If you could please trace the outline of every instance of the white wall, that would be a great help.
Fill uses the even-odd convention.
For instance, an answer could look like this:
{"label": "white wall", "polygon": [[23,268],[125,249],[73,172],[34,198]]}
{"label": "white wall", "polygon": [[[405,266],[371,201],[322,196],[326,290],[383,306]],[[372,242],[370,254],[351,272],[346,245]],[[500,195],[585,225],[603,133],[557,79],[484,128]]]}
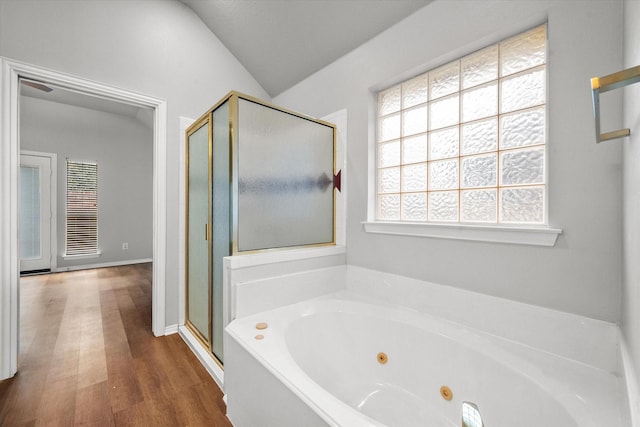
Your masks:
{"label": "white wall", "polygon": [[[428,5],[395,26],[275,98],[277,104],[315,116],[344,108],[348,109],[348,158],[349,188],[347,236],[348,245],[347,260],[350,264],[384,271],[610,321],[618,321],[621,286],[621,144],[595,144],[589,78],[620,70],[622,63],[622,1],[437,1]],[[550,226],[565,230],[554,248],[366,234],[360,222],[367,219],[368,143],[373,134],[370,124],[373,101],[373,92],[540,23],[548,20],[549,72],[548,121],[549,210]],[[613,94],[605,100],[603,128],[608,131],[621,125],[621,96]]]}
{"label": "white wall", "polygon": [[[636,382],[640,366],[640,219],[640,82],[624,88],[624,117],[623,126],[631,129],[631,137],[623,139],[624,167],[623,181],[624,195],[623,227],[624,233],[624,272],[623,276],[621,326],[622,331],[636,375]],[[626,0],[624,4],[624,67],[627,68],[640,65],[640,29],[637,25],[640,21],[640,2],[633,0]],[[640,402],[636,400],[635,409],[636,416],[640,415]],[[636,392],[640,391],[640,384],[630,385],[635,388]]]}
{"label": "white wall", "polygon": [[[153,240],[152,229],[153,208],[152,201],[152,153],[153,148],[152,131],[135,118],[66,105],[22,96],[20,108],[20,123],[21,149],[57,153],[57,268],[92,264],[98,264],[131,260],[152,259]],[[99,248],[101,257],[80,260],[62,259],[65,252],[65,178],[67,158],[74,160],[95,160],[98,164]],[[122,247],[123,242],[129,243],[129,249],[123,252]]]}
{"label": "white wall", "polygon": [[178,191],[179,149],[182,142],[178,132],[180,116],[196,118],[230,90],[235,89],[269,101],[267,94],[193,12],[182,3],[172,0],[129,0],[125,1],[97,0],[26,0],[14,1],[0,0],[0,56],[17,60],[167,100],[168,105],[167,180],[166,314],[165,325],[177,324],[178,302],[178,240],[182,234],[178,225]]}

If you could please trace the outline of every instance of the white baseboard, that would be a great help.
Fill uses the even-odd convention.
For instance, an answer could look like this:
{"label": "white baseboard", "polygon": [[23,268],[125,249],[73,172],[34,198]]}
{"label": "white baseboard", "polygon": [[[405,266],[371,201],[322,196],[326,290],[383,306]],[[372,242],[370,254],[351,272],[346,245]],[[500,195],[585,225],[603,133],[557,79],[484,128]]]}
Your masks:
{"label": "white baseboard", "polygon": [[179,328],[177,324],[172,325],[166,326],[164,334],[165,336],[174,334],[179,332]]}
{"label": "white baseboard", "polygon": [[58,267],[52,270],[52,272],[60,272],[75,271],[89,269],[102,268],[120,266],[125,265],[129,265],[152,262],[154,260],[151,258],[144,259],[130,260],[100,263],[92,264],[87,264],[74,266],[70,266]]}
{"label": "white baseboard", "polygon": [[197,339],[185,325],[178,326],[179,334],[199,360],[220,388],[223,389],[224,383],[224,372],[220,366],[216,362],[211,354],[206,351]]}

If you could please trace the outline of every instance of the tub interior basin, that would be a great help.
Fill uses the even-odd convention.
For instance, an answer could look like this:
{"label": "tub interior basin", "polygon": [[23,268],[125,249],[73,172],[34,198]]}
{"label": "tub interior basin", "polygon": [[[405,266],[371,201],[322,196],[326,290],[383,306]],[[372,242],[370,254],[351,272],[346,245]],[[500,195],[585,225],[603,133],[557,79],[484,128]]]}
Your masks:
{"label": "tub interior basin", "polygon": [[[494,348],[481,337],[471,331],[453,327],[445,322],[427,322],[416,325],[401,319],[394,320],[391,315],[379,316],[347,310],[312,312],[292,321],[285,329],[285,342],[291,356],[300,369],[314,382],[336,398],[364,416],[388,426],[401,427],[430,426],[461,426],[463,401],[476,404],[486,427],[578,427],[578,423],[545,385],[546,375],[527,363]],[[452,393],[448,401],[440,390],[445,385]]]}

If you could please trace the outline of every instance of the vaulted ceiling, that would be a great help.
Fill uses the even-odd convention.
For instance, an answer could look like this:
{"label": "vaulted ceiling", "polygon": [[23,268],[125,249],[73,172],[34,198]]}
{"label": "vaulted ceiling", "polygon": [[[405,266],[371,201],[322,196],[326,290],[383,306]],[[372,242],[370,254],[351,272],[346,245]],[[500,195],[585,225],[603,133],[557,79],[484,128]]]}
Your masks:
{"label": "vaulted ceiling", "polygon": [[193,10],[271,96],[275,96],[316,72],[432,1],[428,0],[179,0]]}
{"label": "vaulted ceiling", "polygon": [[[289,88],[385,30],[433,0],[179,0],[191,8],[272,97]],[[21,95],[133,117],[150,126],[150,111],[68,90],[49,84],[51,90],[47,91],[23,84],[21,88]]]}

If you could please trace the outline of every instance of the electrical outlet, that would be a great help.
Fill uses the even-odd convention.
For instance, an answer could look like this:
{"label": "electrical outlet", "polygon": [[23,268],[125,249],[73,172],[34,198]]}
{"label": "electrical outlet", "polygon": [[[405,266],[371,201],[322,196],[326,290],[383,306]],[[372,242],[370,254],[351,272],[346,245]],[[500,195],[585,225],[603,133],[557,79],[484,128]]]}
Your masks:
{"label": "electrical outlet", "polygon": [[128,250],[129,245],[127,244],[129,243],[122,243],[122,250]]}

